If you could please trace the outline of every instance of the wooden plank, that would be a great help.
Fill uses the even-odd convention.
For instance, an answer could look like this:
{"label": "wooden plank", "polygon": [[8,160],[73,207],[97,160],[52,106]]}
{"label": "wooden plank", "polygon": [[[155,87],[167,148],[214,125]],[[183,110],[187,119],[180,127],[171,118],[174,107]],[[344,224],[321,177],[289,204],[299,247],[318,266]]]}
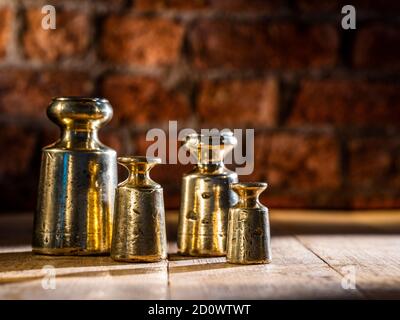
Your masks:
{"label": "wooden plank", "polygon": [[[396,233],[400,228],[400,215],[398,211],[375,211],[371,213],[361,212],[292,211],[272,210],[271,215],[272,230],[278,231],[272,239],[273,261],[271,265],[241,266],[226,264],[224,258],[194,259],[170,254],[170,263],[148,264],[129,264],[113,262],[109,257],[53,257],[32,255],[30,251],[31,215],[12,215],[0,216],[0,299],[164,299],[168,298],[179,299],[263,298],[272,299],[286,298],[290,299],[339,298],[400,298],[400,236],[383,234]],[[345,272],[342,267],[355,266],[357,290],[344,290],[341,285]],[[45,265],[52,265],[56,271],[56,290],[45,290],[42,285]],[[177,215],[168,214],[169,240],[173,234]],[[170,244],[170,252],[176,252],[176,244]],[[294,237],[289,234],[295,232],[301,234]],[[332,234],[319,235],[323,232]]]}
{"label": "wooden plank", "polygon": [[349,267],[353,267],[355,273],[356,287],[369,298],[400,298],[400,237],[397,235],[389,235],[371,234],[369,235],[304,235],[297,237],[303,244],[324,260],[338,272],[344,275],[348,274]]}
{"label": "wooden plank", "polygon": [[95,274],[84,273],[79,275],[61,276],[57,276],[55,290],[44,290],[42,286],[42,280],[39,279],[27,282],[13,283],[4,284],[0,286],[0,299],[166,299],[167,295],[167,275],[166,266],[155,270],[153,266],[149,268],[131,269],[116,271],[106,271],[102,272],[96,271]]}
{"label": "wooden plank", "polygon": [[[168,292],[168,267],[166,261],[158,263],[128,264],[115,262],[109,257],[54,257],[34,255],[29,252],[9,252],[0,254],[0,299],[166,299]],[[56,289],[47,289],[46,280],[52,275],[54,269]]]}
{"label": "wooden plank", "polygon": [[273,262],[268,265],[239,266],[225,263],[225,258],[184,258],[174,255],[170,256],[169,270],[170,298],[175,299],[301,299],[336,298],[362,298],[361,293],[356,290],[346,290],[341,287],[341,276],[291,236],[272,238]]}

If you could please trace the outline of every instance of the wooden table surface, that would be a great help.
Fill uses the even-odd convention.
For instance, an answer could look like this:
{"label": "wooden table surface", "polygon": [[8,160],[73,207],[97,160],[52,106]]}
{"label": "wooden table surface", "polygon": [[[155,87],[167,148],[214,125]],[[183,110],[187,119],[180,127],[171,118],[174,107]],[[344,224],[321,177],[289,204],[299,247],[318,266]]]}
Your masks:
{"label": "wooden table surface", "polygon": [[[171,241],[168,261],[150,264],[131,264],[114,262],[108,257],[53,257],[32,255],[30,245],[32,214],[0,214],[0,299],[282,299],[333,299],[400,298],[400,212],[333,212],[287,211],[272,210],[271,215],[273,262],[268,265],[242,266],[227,264],[224,258],[189,258],[176,255],[176,244]],[[167,216],[169,239],[173,240],[177,221],[176,212],[169,212]],[[48,288],[48,272],[55,272],[55,289]],[[356,289],[345,287],[349,280],[355,279]]]}

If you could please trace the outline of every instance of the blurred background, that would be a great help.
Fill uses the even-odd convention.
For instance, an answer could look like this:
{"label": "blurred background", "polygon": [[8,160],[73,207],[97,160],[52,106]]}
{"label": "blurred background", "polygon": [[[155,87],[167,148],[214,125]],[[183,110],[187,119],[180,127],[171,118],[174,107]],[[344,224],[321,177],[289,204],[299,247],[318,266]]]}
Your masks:
{"label": "blurred background", "polygon": [[[180,128],[255,128],[255,173],[240,179],[266,181],[270,185],[262,201],[271,208],[375,209],[400,207],[400,2],[396,1],[258,0],[57,0],[0,0],[0,212],[33,211],[35,207],[41,148],[57,139],[59,131],[46,117],[46,108],[52,97],[72,95],[103,96],[109,99],[114,108],[114,119],[101,133],[101,140],[122,154],[144,154],[149,143],[144,140],[149,128],[168,128],[168,120],[177,120]],[[180,165],[167,165],[154,169],[153,178],[164,186],[167,209],[179,208],[180,176],[190,168]],[[356,30],[344,30],[341,26],[341,7],[347,4],[355,5],[357,17]],[[57,29],[43,30],[41,9],[46,3],[57,7]]]}

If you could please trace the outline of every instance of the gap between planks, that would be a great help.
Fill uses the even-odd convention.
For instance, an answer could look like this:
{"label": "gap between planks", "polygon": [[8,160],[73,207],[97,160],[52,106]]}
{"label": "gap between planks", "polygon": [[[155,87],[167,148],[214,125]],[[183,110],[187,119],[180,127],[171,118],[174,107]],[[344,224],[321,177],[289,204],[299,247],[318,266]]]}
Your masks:
{"label": "gap between planks", "polygon": [[343,268],[353,268],[354,276],[357,288],[364,293],[367,298],[380,299],[400,299],[400,238],[398,234],[378,234],[361,235],[357,234],[349,235],[332,235],[328,237],[324,235],[299,235],[299,240],[307,247],[325,260],[330,266],[342,273]]}
{"label": "gap between planks", "polygon": [[[304,243],[298,235],[294,235],[294,237],[302,246],[313,254],[318,258],[330,268],[341,276],[342,278],[346,276],[345,274],[338,270],[320,255],[311,248],[305,243]],[[362,289],[356,286],[356,289],[353,289],[359,292],[362,297],[367,298],[368,296]]]}

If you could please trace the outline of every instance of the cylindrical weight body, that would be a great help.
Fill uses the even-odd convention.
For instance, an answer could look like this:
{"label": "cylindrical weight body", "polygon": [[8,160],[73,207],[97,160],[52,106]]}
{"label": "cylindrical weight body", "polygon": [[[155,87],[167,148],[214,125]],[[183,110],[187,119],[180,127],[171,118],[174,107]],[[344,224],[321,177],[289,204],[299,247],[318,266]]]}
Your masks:
{"label": "cylindrical weight body", "polygon": [[213,173],[202,173],[198,171],[184,175],[182,182],[182,193],[178,232],[178,249],[179,253],[184,255],[205,256],[223,256],[226,252],[226,239],[228,216],[229,209],[237,202],[237,196],[229,187],[230,183],[237,182],[238,178],[236,173],[225,169],[221,172]]}
{"label": "cylindrical weight body", "polygon": [[118,187],[116,195],[115,219],[111,255],[114,260],[123,261],[152,262],[166,259],[167,255],[167,248],[163,196],[163,192],[162,188],[144,188]]}
{"label": "cylindrical weight body", "polygon": [[40,182],[37,211],[35,219],[33,246],[34,252],[49,254],[101,254],[109,252],[111,241],[111,235],[115,187],[117,182],[116,171],[116,153],[112,150],[104,152],[78,152],[53,149],[43,150]]}
{"label": "cylindrical weight body", "polygon": [[260,209],[252,209],[232,208],[229,213],[228,228],[227,261],[231,263],[242,264],[249,264],[268,263],[271,259],[269,222],[268,217],[268,209],[258,208]]}

